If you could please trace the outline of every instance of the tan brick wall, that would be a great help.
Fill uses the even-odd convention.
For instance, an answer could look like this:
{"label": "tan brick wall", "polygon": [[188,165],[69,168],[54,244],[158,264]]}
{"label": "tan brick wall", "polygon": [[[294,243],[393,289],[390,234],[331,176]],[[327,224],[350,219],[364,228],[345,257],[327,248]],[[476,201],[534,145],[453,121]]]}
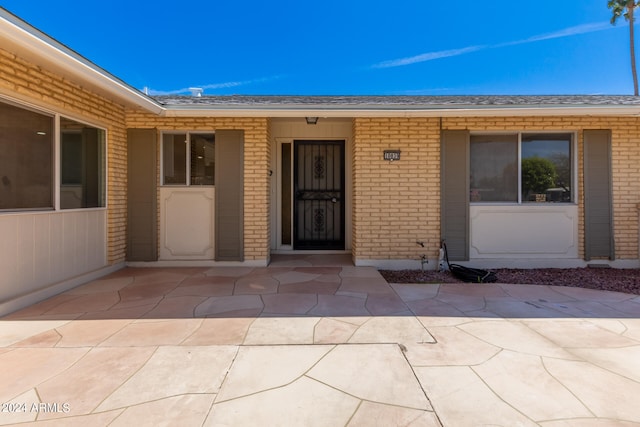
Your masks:
{"label": "tan brick wall", "polygon": [[[266,235],[265,247],[267,256],[270,260],[271,235],[272,237],[271,222],[272,210],[270,193],[273,177],[275,174],[275,165],[271,162],[275,160],[272,157],[271,142],[273,133],[270,119],[267,122],[266,145],[263,147],[266,152],[266,172],[264,175],[264,181],[262,181],[266,188],[266,210],[263,210],[261,214],[264,218],[267,230]],[[257,170],[257,176],[260,176],[260,172]]]}
{"label": "tan brick wall", "polygon": [[[360,225],[357,220],[356,193],[355,189],[360,185],[356,172],[355,164],[356,154],[356,143],[357,145],[356,136],[356,119],[352,119],[351,152],[351,186],[352,184],[351,203],[352,208],[351,211],[351,243],[352,257],[354,264],[360,251],[358,246],[359,242],[356,238],[356,231],[359,230],[358,225]],[[345,231],[349,233],[349,230]],[[363,222],[362,226],[364,226]]]}
{"label": "tan brick wall", "polygon": [[[440,119],[412,118],[355,118],[354,122],[353,169],[354,190],[353,235],[353,258],[368,259],[418,259],[423,252],[430,257],[436,257],[440,233],[440,151]],[[442,118],[442,130],[499,131],[522,131],[551,130],[576,132],[578,141],[579,256],[584,257],[583,188],[583,129],[612,129],[613,194],[616,259],[638,259],[638,204],[640,200],[640,118],[596,117],[480,117],[475,118]],[[382,160],[383,149],[402,149],[402,161],[389,163]],[[425,241],[426,249],[417,247],[415,240]]]}
{"label": "tan brick wall", "polygon": [[640,119],[633,118],[631,119],[619,119],[616,126],[612,128],[612,158],[614,178],[613,183],[615,227],[616,259],[639,259],[639,226],[640,218],[638,209],[640,201]]}
{"label": "tan brick wall", "polygon": [[84,88],[62,77],[36,66],[5,50],[0,49],[0,93],[24,102],[103,127],[107,129],[108,167],[107,175],[108,183],[108,263],[113,264],[124,261],[126,248],[126,184],[127,176],[125,112],[124,107]]}
{"label": "tan brick wall", "polygon": [[[354,123],[353,166],[354,198],[353,203],[353,257],[357,259],[419,259],[423,253],[432,258],[437,256],[440,234],[440,149],[439,120],[435,118],[408,119],[402,118],[355,118]],[[392,162],[382,160],[384,149],[401,149],[401,160]],[[416,243],[417,239],[425,243],[425,248],[421,248]]]}
{"label": "tan brick wall", "polygon": [[126,128],[155,128],[159,130],[208,131],[219,129],[232,130],[244,130],[245,145],[244,152],[244,250],[245,261],[268,259],[270,234],[269,219],[270,206],[269,197],[269,183],[270,157],[268,127],[268,120],[264,118],[230,118],[184,117],[162,117],[151,114],[127,110]]}

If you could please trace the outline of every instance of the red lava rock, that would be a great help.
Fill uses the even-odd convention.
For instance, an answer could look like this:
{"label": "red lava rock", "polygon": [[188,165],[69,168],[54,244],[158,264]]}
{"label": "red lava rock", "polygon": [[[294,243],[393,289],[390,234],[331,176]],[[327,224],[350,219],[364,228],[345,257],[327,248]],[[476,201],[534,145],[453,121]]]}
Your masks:
{"label": "red lava rock", "polygon": [[[588,268],[570,268],[568,269],[494,269],[498,279],[498,283],[566,286],[628,293],[640,295],[640,269]],[[460,281],[448,272],[412,270],[379,270],[383,277],[390,283],[455,283]]]}

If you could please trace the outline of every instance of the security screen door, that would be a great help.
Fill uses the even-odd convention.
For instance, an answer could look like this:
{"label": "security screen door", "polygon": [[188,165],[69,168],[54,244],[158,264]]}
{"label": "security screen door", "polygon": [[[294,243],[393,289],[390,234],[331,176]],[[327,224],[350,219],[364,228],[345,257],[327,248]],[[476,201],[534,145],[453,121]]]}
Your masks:
{"label": "security screen door", "polygon": [[343,250],[345,246],[345,232],[344,228],[345,216],[344,190],[345,184],[344,161],[344,141],[294,141],[294,249],[323,250]]}

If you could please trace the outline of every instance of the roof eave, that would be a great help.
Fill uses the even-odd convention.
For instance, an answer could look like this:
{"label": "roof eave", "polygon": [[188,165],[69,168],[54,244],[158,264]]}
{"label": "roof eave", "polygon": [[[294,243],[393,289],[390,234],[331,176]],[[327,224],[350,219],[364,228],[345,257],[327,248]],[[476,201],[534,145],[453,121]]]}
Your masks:
{"label": "roof eave", "polygon": [[27,23],[4,9],[0,7],[0,38],[3,42],[3,46],[11,46],[19,48],[20,52],[12,52],[20,56],[24,56],[28,60],[35,60],[49,64],[53,64],[64,72],[77,78],[86,84],[99,89],[102,93],[106,93],[129,105],[137,106],[156,114],[162,114],[165,109],[161,104],[107,72],[90,61]]}

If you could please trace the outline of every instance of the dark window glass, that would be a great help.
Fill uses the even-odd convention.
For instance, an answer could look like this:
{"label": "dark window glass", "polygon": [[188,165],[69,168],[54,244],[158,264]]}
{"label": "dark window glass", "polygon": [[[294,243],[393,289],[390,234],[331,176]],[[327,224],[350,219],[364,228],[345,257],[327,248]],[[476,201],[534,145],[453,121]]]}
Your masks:
{"label": "dark window glass", "polygon": [[282,144],[282,182],[281,219],[282,220],[281,227],[281,240],[283,245],[291,245],[291,227],[292,223],[291,212],[292,185],[291,181],[292,177],[291,168],[291,144],[287,143]]}
{"label": "dark window glass", "polygon": [[163,134],[163,185],[186,185],[186,160],[187,134]]}
{"label": "dark window glass", "polygon": [[43,209],[53,209],[53,140],[54,122],[53,117],[35,112],[6,103],[0,102],[0,210]]}
{"label": "dark window glass", "polygon": [[572,133],[521,133],[519,146],[518,135],[472,135],[470,142],[470,202],[573,202],[573,172]]}
{"label": "dark window glass", "polygon": [[470,149],[470,202],[518,202],[518,169],[517,165],[518,153],[518,140],[517,135],[472,135]]}
{"label": "dark window glass", "polygon": [[61,173],[60,207],[65,209],[105,207],[105,131],[100,129],[65,118],[60,118],[61,150]]}
{"label": "dark window glass", "polygon": [[215,134],[191,134],[190,141],[191,176],[190,185],[214,185],[215,159]]}
{"label": "dark window glass", "polygon": [[523,202],[572,202],[571,134],[523,134],[521,149],[521,166],[522,184],[521,193]]}

